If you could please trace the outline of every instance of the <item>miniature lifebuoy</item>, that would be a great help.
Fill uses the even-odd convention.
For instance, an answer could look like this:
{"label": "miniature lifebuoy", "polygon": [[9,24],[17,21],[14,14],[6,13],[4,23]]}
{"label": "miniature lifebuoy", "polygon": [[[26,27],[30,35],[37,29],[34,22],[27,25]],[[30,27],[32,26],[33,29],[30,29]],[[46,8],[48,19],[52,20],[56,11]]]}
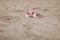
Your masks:
{"label": "miniature lifebuoy", "polygon": [[26,13],[26,17],[33,16],[31,17],[36,17],[36,13],[33,11],[27,11]]}

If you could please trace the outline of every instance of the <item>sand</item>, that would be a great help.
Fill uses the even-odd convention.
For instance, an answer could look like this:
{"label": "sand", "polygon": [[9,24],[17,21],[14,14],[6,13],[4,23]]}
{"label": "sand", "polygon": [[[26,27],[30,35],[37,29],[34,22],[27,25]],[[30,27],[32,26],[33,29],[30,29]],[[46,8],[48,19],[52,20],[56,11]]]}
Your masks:
{"label": "sand", "polygon": [[[0,40],[60,40],[60,0],[0,0]],[[34,12],[41,15],[36,15],[38,16],[34,18],[28,17],[30,18],[26,18],[26,12],[27,10],[31,10],[36,11]]]}

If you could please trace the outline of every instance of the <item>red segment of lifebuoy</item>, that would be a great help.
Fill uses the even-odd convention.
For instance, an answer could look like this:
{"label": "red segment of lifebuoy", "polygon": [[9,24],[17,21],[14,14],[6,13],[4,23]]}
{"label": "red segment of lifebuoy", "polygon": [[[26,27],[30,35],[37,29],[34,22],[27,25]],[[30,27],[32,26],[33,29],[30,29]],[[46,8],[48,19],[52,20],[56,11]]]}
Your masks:
{"label": "red segment of lifebuoy", "polygon": [[34,15],[34,12],[32,12],[32,15]]}
{"label": "red segment of lifebuoy", "polygon": [[29,12],[25,13],[29,15],[30,13]]}

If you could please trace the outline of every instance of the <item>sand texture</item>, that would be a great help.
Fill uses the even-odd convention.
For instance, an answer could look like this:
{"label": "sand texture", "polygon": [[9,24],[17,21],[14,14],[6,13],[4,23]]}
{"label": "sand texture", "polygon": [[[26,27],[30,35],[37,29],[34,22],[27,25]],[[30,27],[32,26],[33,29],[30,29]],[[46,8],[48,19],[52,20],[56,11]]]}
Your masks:
{"label": "sand texture", "polygon": [[[60,40],[60,0],[0,0],[0,40]],[[29,17],[30,18],[26,18],[26,11],[28,10],[32,10],[36,12],[37,17],[33,18]]]}

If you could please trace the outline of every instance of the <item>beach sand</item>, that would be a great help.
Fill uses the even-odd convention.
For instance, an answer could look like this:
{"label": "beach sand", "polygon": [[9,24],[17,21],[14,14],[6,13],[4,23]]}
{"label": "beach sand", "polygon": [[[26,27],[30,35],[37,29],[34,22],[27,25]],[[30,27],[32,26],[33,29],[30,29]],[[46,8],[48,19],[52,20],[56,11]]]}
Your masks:
{"label": "beach sand", "polygon": [[[0,40],[60,40],[60,0],[0,0]],[[34,18],[28,17],[27,19],[26,16],[26,11],[29,10],[33,10],[36,14],[40,14],[38,15]]]}

